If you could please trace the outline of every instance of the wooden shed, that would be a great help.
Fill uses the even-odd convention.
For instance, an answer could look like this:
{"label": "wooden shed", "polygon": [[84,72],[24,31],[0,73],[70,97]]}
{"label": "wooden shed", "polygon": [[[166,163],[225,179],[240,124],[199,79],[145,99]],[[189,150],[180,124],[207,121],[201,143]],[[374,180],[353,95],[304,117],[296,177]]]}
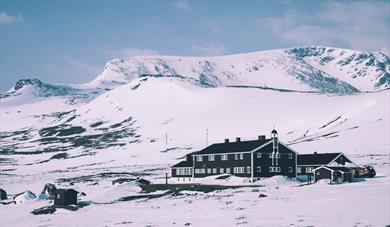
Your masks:
{"label": "wooden shed", "polygon": [[314,181],[317,181],[323,179],[329,179],[330,183],[337,182],[341,183],[342,182],[348,182],[352,181],[352,169],[345,167],[322,166],[321,166],[313,170],[314,176]]}
{"label": "wooden shed", "polygon": [[77,196],[78,192],[76,190],[72,189],[57,189],[54,193],[54,205],[59,206],[65,206],[70,205],[72,204],[77,205]]}

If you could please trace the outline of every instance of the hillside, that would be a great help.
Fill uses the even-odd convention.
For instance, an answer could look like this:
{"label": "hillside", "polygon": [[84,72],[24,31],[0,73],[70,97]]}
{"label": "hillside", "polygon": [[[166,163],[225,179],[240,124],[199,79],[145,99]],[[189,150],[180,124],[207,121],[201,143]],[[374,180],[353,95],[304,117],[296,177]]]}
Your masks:
{"label": "hillside", "polygon": [[[76,85],[47,84],[34,78],[18,81],[15,86],[1,96],[1,140],[2,153],[36,153],[73,150],[77,148],[84,151],[114,147],[126,147],[131,143],[148,144],[150,140],[160,144],[158,150],[166,149],[163,141],[167,132],[173,147],[190,147],[194,149],[201,148],[205,143],[205,131],[207,127],[210,132],[210,141],[219,141],[226,137],[255,137],[259,134],[268,133],[270,128],[277,127],[286,141],[300,147],[300,144],[310,144],[310,150],[320,146],[327,150],[335,140],[334,149],[345,149],[343,136],[358,136],[373,135],[375,127],[381,132],[376,138],[388,144],[388,127],[382,127],[388,123],[388,90],[383,90],[390,86],[389,77],[390,65],[388,57],[380,52],[365,52],[323,47],[303,47],[281,50],[275,50],[217,57],[137,57],[113,60],[107,63],[102,73],[94,80],[86,84]],[[383,151],[384,147],[374,140],[368,152]],[[333,139],[327,140],[325,147],[309,141],[324,141],[322,136]],[[347,152],[357,149],[354,145],[345,148]],[[181,132],[185,129],[191,129],[187,136]],[[368,141],[362,141],[361,147],[365,147]],[[304,148],[302,152],[312,152]]]}
{"label": "hillside", "polygon": [[[78,198],[86,207],[76,211],[60,209],[54,214],[34,215],[29,213],[34,209],[51,204],[44,198],[24,198],[21,204],[0,205],[1,216],[0,225],[30,226],[37,225],[60,226],[64,224],[77,225],[170,226],[200,226],[241,225],[280,226],[290,222],[312,227],[321,223],[330,226],[382,226],[389,223],[389,190],[390,105],[389,58],[380,52],[368,52],[320,47],[302,47],[217,57],[175,57],[171,56],[139,57],[112,60],[106,64],[104,71],[89,83],[76,85],[51,84],[35,79],[20,80],[8,91],[0,95],[0,185],[11,197],[29,190],[38,194],[46,183],[51,182],[61,188],[73,188],[85,194]],[[188,191],[141,193],[138,185],[131,182],[113,185],[116,180],[144,178],[154,183],[163,183],[171,165],[183,159],[186,154],[203,148],[208,144],[222,142],[225,138],[249,140],[264,134],[268,137],[273,128],[277,129],[281,140],[299,153],[326,152],[343,152],[358,165],[374,165],[378,176],[359,182],[338,185],[318,184],[308,185],[279,176],[257,181],[254,188],[234,188],[209,192]],[[236,178],[233,183],[250,184]],[[131,202],[131,196],[141,196]],[[267,196],[259,198],[260,193]]]}

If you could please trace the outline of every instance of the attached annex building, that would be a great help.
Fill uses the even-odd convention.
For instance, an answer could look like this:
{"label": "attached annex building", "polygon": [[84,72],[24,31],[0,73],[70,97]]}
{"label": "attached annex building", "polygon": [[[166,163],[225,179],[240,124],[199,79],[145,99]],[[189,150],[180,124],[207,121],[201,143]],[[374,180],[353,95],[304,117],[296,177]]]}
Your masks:
{"label": "attached annex building", "polygon": [[259,136],[257,140],[243,141],[238,137],[233,143],[226,139],[224,143],[213,144],[200,151],[192,153],[186,156],[186,160],[179,163],[171,167],[171,174],[173,182],[189,183],[195,179],[214,175],[229,174],[237,176],[250,178],[251,181],[263,177],[269,177],[277,175],[281,175],[291,177],[296,177],[297,157],[298,153],[278,140],[278,135],[276,130],[272,130],[270,140],[263,136]]}
{"label": "attached annex building", "polygon": [[298,155],[297,164],[297,176],[302,175],[313,176],[314,170],[322,166],[332,167],[356,167],[357,165],[343,153],[340,152],[336,153],[319,153],[315,152],[311,154],[300,154]]}

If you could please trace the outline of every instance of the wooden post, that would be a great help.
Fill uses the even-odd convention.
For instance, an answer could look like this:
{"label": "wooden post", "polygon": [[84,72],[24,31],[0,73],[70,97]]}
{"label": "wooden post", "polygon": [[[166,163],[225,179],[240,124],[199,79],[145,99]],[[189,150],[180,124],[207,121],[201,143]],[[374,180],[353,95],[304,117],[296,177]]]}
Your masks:
{"label": "wooden post", "polygon": [[254,178],[254,154],[252,151],[251,156],[251,181],[253,184],[254,180],[253,182]]}
{"label": "wooden post", "polygon": [[165,178],[165,184],[168,184],[168,173],[166,173]]}

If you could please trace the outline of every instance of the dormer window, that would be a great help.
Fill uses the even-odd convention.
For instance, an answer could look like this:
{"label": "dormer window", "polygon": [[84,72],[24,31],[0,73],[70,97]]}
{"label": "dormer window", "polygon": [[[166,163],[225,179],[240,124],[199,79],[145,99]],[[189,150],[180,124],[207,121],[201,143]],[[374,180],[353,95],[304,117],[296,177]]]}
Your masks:
{"label": "dormer window", "polygon": [[209,161],[215,161],[215,155],[209,155]]}

